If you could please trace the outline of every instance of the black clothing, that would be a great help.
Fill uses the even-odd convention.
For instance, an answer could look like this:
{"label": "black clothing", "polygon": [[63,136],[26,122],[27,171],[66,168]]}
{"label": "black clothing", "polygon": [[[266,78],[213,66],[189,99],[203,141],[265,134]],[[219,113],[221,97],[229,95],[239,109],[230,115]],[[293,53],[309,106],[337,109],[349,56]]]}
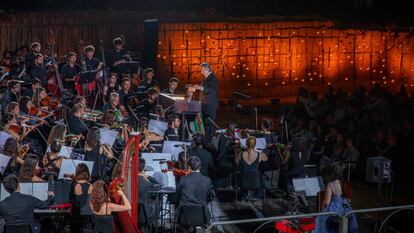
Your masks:
{"label": "black clothing", "polygon": [[46,209],[53,203],[53,199],[51,196],[47,201],[42,201],[35,197],[17,192],[9,194],[11,195],[0,202],[0,215],[4,218],[6,225],[23,225],[30,224],[33,230],[35,226],[34,213],[34,209]]}
{"label": "black clothing", "polygon": [[211,153],[204,149],[199,147],[193,147],[190,151],[190,156],[197,156],[201,161],[201,166],[200,170],[201,174],[205,176],[209,176],[209,172],[213,167],[213,158]]}
{"label": "black clothing", "polygon": [[111,49],[113,50],[110,50],[107,56],[107,66],[109,66],[111,72],[120,72],[119,68],[116,66],[114,66],[114,63],[121,60],[125,59],[125,52],[124,50],[116,51],[115,49]]}
{"label": "black clothing", "polygon": [[160,92],[162,93],[167,94],[176,94],[178,93],[176,89],[174,92],[175,93],[171,92],[172,91],[168,88],[164,89]]}
{"label": "black clothing", "polygon": [[148,198],[148,192],[161,190],[160,189],[162,188],[158,181],[156,180],[152,177],[148,177],[148,180],[146,180],[141,176],[139,176],[138,185],[139,188],[138,193],[138,197],[139,203],[143,204],[145,206],[150,222],[155,219],[156,214],[155,210],[155,203],[151,203]]}
{"label": "black clothing", "polygon": [[7,105],[11,102],[18,102],[19,97],[20,99],[20,94],[18,93],[17,95],[12,92],[11,90],[8,90],[5,98],[5,107],[7,107]]}
{"label": "black clothing", "polygon": [[92,150],[85,150],[85,159],[83,160],[88,161],[95,161],[99,155],[99,146],[95,146]]}
{"label": "black clothing", "polygon": [[68,128],[70,133],[77,135],[85,134],[89,131],[85,124],[79,117],[72,115],[71,114],[68,118]]}
{"label": "black clothing", "polygon": [[107,84],[106,87],[108,88],[106,94],[105,99],[106,103],[110,101],[110,94],[114,92],[118,92],[119,90],[119,85],[117,84],[116,83],[114,87],[113,87]]}
{"label": "black clothing", "polygon": [[180,131],[179,129],[174,129],[170,127],[168,127],[164,134],[164,139],[170,141],[179,141],[181,140]]}
{"label": "black clothing", "polygon": [[203,91],[200,94],[200,99],[202,103],[202,110],[203,118],[206,134],[206,140],[208,144],[213,136],[214,136],[215,128],[211,121],[207,118],[209,118],[215,122],[217,109],[219,107],[218,90],[218,86],[217,79],[213,73],[210,73],[202,82]]}
{"label": "black clothing", "polygon": [[35,64],[37,65],[33,65],[29,68],[28,69],[28,74],[30,75],[32,79],[37,78],[41,81],[41,85],[45,87],[47,84],[47,79],[46,74],[47,76],[47,71],[45,67],[43,65],[39,65]]}
{"label": "black clothing", "polygon": [[107,215],[98,215],[94,214],[95,225],[94,226],[94,233],[114,233],[114,226],[113,217],[111,214]]}
{"label": "black clothing", "polygon": [[147,95],[148,91],[151,88],[155,88],[153,87],[158,86],[158,81],[156,81],[154,77],[153,77],[152,81],[148,83],[146,79],[142,80],[137,88],[138,97],[140,100],[144,99],[149,96]]}
{"label": "black clothing", "polygon": [[154,115],[156,109],[155,108],[157,104],[156,102],[152,103],[150,103],[148,99],[144,99],[141,103],[142,104],[138,105],[136,110],[137,112],[137,116],[140,117],[147,117],[149,120],[150,118],[150,113],[153,113]]}
{"label": "black clothing", "polygon": [[87,72],[88,71],[95,70],[100,62],[97,58],[92,57],[92,59],[89,59],[89,58],[85,56],[84,60],[85,64],[85,68]]}
{"label": "black clothing", "polygon": [[58,157],[54,159],[49,159],[47,156],[46,160],[46,164],[44,164],[44,168],[46,168],[46,173],[47,179],[48,181],[50,177],[54,179],[52,180],[57,180],[59,174],[60,168],[54,163],[57,161],[62,158],[60,158]]}
{"label": "black clothing", "polygon": [[27,54],[26,53],[25,60],[25,65],[26,69],[28,69],[35,64],[34,63],[36,53],[33,52],[33,51],[31,52]]}
{"label": "black clothing", "polygon": [[[74,180],[71,187],[70,200],[73,206],[72,209],[71,226],[71,231],[74,232],[81,232],[81,229],[86,229],[88,228],[88,224],[91,222],[91,218],[92,214],[93,214],[89,205],[89,196],[88,192],[90,185],[89,183],[79,183],[75,181]],[[74,194],[75,187],[78,183],[80,185],[82,190],[82,194],[78,195]]]}
{"label": "black clothing", "polygon": [[100,146],[101,145],[97,145],[90,151],[85,150],[86,156],[88,156],[88,159],[95,157],[94,161],[94,165],[92,170],[91,173],[91,179],[92,183],[98,180],[102,180],[106,182],[110,182],[112,179],[112,171],[115,165],[115,160],[113,159],[108,158],[103,154],[99,154]]}
{"label": "black clothing", "polygon": [[68,80],[71,79],[80,73],[81,69],[81,67],[80,66],[76,64],[72,67],[67,62],[62,68],[61,72],[61,76],[63,80],[63,85],[65,89],[69,90],[73,90],[75,86],[75,81],[73,80]]}
{"label": "black clothing", "polygon": [[134,95],[133,94],[130,90],[128,93],[125,93],[125,91],[121,89],[120,91],[119,89],[118,95],[119,93],[120,104],[124,106],[127,106],[128,102],[128,98]]}
{"label": "black clothing", "polygon": [[33,89],[30,87],[31,88],[27,88],[24,92],[22,96],[27,96],[31,98],[33,97],[34,93]]}

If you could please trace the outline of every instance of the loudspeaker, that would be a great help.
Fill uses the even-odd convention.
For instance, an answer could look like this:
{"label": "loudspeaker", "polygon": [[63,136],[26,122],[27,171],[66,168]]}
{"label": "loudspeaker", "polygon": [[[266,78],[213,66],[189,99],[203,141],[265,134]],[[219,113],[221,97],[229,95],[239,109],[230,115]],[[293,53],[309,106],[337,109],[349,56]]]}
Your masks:
{"label": "loudspeaker", "polygon": [[157,52],[159,23],[159,19],[148,19],[144,21],[145,46],[144,51],[143,61],[145,69],[146,68],[150,67],[155,69],[156,67]]}
{"label": "loudspeaker", "polygon": [[367,158],[366,169],[366,180],[367,182],[376,183],[389,183],[391,180],[391,160],[381,156],[377,157],[373,157]]}

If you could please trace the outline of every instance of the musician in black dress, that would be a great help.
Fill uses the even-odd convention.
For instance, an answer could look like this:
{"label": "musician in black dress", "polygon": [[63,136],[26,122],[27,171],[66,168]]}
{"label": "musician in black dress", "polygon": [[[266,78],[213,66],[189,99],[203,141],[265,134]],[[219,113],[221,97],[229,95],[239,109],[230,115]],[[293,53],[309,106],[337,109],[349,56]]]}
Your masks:
{"label": "musician in black dress", "polygon": [[34,56],[34,64],[28,68],[28,73],[31,77],[32,79],[37,78],[41,81],[42,86],[46,86],[47,84],[47,77],[46,79],[47,72],[46,68],[44,66],[44,56],[41,54],[39,53]]}
{"label": "musician in black dress", "polygon": [[205,77],[200,85],[195,85],[194,88],[201,91],[200,95],[200,99],[202,103],[202,111],[204,120],[204,124],[206,133],[206,140],[208,144],[214,135],[214,126],[210,120],[215,121],[216,117],[216,113],[219,106],[218,91],[218,84],[217,79],[215,75],[212,70],[211,66],[207,62],[203,62],[205,63],[200,64],[201,73]]}
{"label": "musician in black dress", "polygon": [[85,55],[83,60],[84,66],[86,71],[96,70],[100,64],[101,63],[98,59],[94,57],[95,49],[96,48],[92,45],[89,45],[84,48],[84,53]]}
{"label": "musician in black dress", "polygon": [[161,91],[161,93],[170,94],[177,94],[176,92],[179,82],[179,80],[177,78],[173,77],[169,80],[169,84],[168,88],[165,89]]}
{"label": "musician in black dress", "polygon": [[67,63],[62,67],[61,72],[62,79],[64,88],[69,91],[73,92],[74,91],[75,83],[75,76],[76,76],[80,73],[81,69],[81,67],[77,64],[76,63],[77,54],[73,52],[70,52],[67,57]]}

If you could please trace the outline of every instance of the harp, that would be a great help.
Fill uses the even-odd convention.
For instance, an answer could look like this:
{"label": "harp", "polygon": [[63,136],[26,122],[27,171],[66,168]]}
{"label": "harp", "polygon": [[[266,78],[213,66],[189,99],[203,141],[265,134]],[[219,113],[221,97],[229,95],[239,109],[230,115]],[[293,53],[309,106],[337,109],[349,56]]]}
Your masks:
{"label": "harp", "polygon": [[118,212],[115,221],[118,232],[127,233],[139,233],[138,224],[138,170],[139,156],[140,132],[132,132],[128,138],[122,154],[122,164],[119,173],[115,176],[110,185],[111,198],[114,203],[121,204],[122,200],[118,195],[117,190],[121,189],[125,191],[126,196],[127,196],[131,203],[132,208],[130,212],[126,211]]}

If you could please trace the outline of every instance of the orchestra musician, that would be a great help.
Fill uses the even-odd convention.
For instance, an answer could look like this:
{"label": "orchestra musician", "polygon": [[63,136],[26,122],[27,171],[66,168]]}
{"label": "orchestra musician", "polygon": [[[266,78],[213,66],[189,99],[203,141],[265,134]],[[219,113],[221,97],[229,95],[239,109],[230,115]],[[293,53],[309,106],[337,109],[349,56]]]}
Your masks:
{"label": "orchestra musician", "polygon": [[156,109],[159,92],[154,88],[150,88],[148,91],[147,96],[148,97],[144,99],[137,108],[138,115],[141,117],[143,116],[148,118],[149,119],[151,114],[156,114]]}
{"label": "orchestra musician", "polygon": [[62,77],[63,85],[64,88],[68,91],[72,93],[74,92],[75,82],[75,77],[81,72],[81,68],[77,63],[76,65],[77,54],[73,52],[70,52],[67,56],[67,62],[62,68],[60,73]]}
{"label": "orchestra musician", "polygon": [[53,126],[50,132],[47,140],[47,144],[50,145],[55,141],[65,142],[65,136],[67,132],[67,130],[66,125],[62,124],[55,124],[57,125]]}
{"label": "orchestra musician", "polygon": [[10,113],[6,113],[3,118],[3,130],[10,135],[17,141],[19,142],[23,141],[26,137],[34,128],[32,127],[27,127],[21,124],[17,120],[14,114]]}
{"label": "orchestra musician", "polygon": [[202,103],[202,112],[206,134],[206,142],[209,143],[214,135],[215,130],[213,123],[209,120],[215,121],[216,117],[216,113],[219,106],[218,91],[218,84],[217,79],[211,67],[206,61],[200,64],[201,73],[204,77],[203,81],[202,81],[201,85],[194,85],[195,89],[201,91],[200,96],[200,100]]}
{"label": "orchestra musician", "polygon": [[120,89],[120,87],[118,83],[117,82],[117,74],[115,73],[110,73],[106,84],[103,89],[103,94],[105,103],[109,102],[110,94],[114,92],[118,92]]}
{"label": "orchestra musician", "polygon": [[47,152],[45,156],[43,158],[43,165],[45,172],[44,176],[45,180],[51,180],[49,179],[57,180],[61,166],[63,157],[59,156],[59,153],[62,147],[62,146],[61,142],[54,140],[50,146],[50,152]]}
{"label": "orchestra musician", "polygon": [[6,106],[11,102],[18,102],[19,98],[20,98],[21,86],[20,82],[16,80],[12,80],[8,82],[8,89],[4,102],[4,106]]}
{"label": "orchestra musician", "polygon": [[3,152],[4,155],[11,157],[3,173],[3,174],[2,178],[8,176],[6,175],[14,174],[18,174],[21,166],[23,165],[24,161],[25,152],[28,150],[24,151],[23,152],[23,147],[13,138],[12,137],[7,139],[4,145]]}
{"label": "orchestra musician", "polygon": [[68,129],[70,133],[77,135],[85,135],[87,134],[89,130],[85,124],[82,120],[81,117],[84,113],[85,111],[85,107],[81,104],[75,104],[72,108],[70,114],[68,118]]}
{"label": "orchestra musician", "polygon": [[36,222],[33,214],[35,209],[47,209],[53,203],[54,197],[54,193],[48,190],[48,198],[46,201],[42,201],[35,197],[28,195],[20,193],[20,188],[19,179],[13,174],[6,177],[3,181],[3,188],[11,195],[0,202],[0,214],[4,219],[6,225],[30,225],[31,229],[30,233],[31,232],[37,233],[40,232],[40,223]]}
{"label": "orchestra musician", "polygon": [[41,81],[37,78],[33,78],[35,79],[32,79],[31,83],[31,87],[26,89],[23,94],[23,96],[27,96],[31,98],[32,98],[37,88],[41,86]]}
{"label": "orchestra musician", "polygon": [[129,58],[124,49],[124,43],[122,39],[123,38],[118,37],[113,40],[113,44],[114,48],[113,49],[109,51],[108,56],[107,63],[108,61],[109,67],[111,72],[120,73],[121,71],[118,66],[121,64],[125,63]]}
{"label": "orchestra musician", "polygon": [[127,106],[128,102],[129,102],[129,98],[133,96],[133,94],[131,90],[130,91],[131,84],[130,80],[127,78],[123,78],[121,84],[121,90],[118,92],[119,96],[119,101],[121,105],[126,106]]}
{"label": "orchestra musician", "polygon": [[179,81],[177,78],[173,77],[169,80],[168,88],[165,89],[161,91],[161,93],[170,94],[177,94],[176,91],[178,87]]}
{"label": "orchestra musician", "polygon": [[31,77],[32,79],[37,78],[41,81],[41,85],[44,86],[46,86],[47,82],[47,77],[46,79],[47,71],[44,65],[44,56],[41,54],[39,53],[34,56],[34,64],[28,68],[28,73]]}
{"label": "orchestra musician", "polygon": [[98,69],[99,71],[99,67],[98,67],[101,63],[98,59],[94,57],[95,49],[96,48],[92,45],[89,45],[84,48],[84,53],[85,55],[82,62],[84,67],[86,71],[96,70]]}
{"label": "orchestra musician", "polygon": [[30,70],[31,66],[33,66],[35,63],[35,55],[40,53],[41,51],[41,44],[37,42],[33,42],[30,46],[30,53],[27,53],[25,57],[25,66],[27,70]]}
{"label": "orchestra musician", "polygon": [[44,180],[40,177],[40,173],[39,160],[38,156],[33,154],[27,154],[23,164],[20,170],[19,177],[18,177],[20,182],[43,182]]}
{"label": "orchestra musician", "polygon": [[168,141],[179,141],[181,140],[181,136],[180,127],[181,122],[178,116],[176,115],[171,115],[168,120],[168,127],[164,135],[164,139]]}
{"label": "orchestra musician", "polygon": [[139,98],[141,99],[146,98],[146,94],[148,93],[149,89],[154,88],[158,88],[158,81],[154,78],[155,74],[154,69],[150,68],[146,68],[144,71],[144,77],[142,81],[139,84],[137,91],[139,94]]}

